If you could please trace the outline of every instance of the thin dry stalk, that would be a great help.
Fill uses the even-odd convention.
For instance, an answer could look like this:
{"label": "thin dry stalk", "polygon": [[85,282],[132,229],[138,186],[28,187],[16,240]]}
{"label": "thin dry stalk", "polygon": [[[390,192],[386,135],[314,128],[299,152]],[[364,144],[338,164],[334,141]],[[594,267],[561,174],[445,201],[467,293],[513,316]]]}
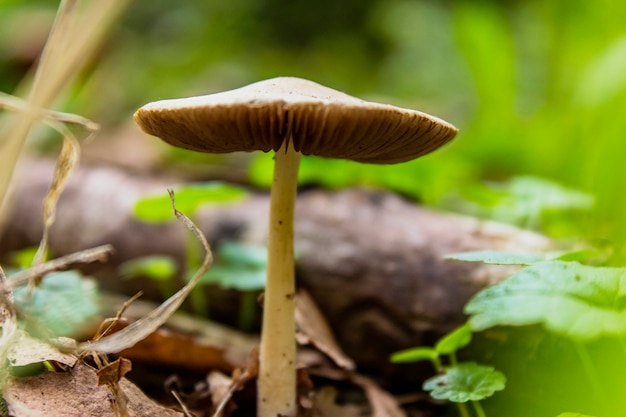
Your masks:
{"label": "thin dry stalk", "polygon": [[175,216],[197,237],[206,253],[201,266],[190,281],[177,292],[145,316],[112,335],[106,336],[98,340],[82,343],[78,347],[79,351],[88,352],[93,351],[109,353],[115,353],[133,346],[155,331],[168,320],[171,315],[177,310],[188,295],[213,262],[213,256],[209,245],[205,237],[189,218],[176,209],[173,190],[168,190]]}
{"label": "thin dry stalk", "polygon": [[6,195],[15,166],[29,132],[44,111],[70,82],[97,48],[106,30],[119,15],[129,0],[112,0],[104,1],[94,0],[87,4],[79,17],[78,0],[62,0],[55,21],[34,76],[31,89],[21,86],[18,91],[29,91],[26,102],[27,106],[20,113],[20,117],[3,119],[3,123],[0,127],[0,138],[5,138],[3,143],[0,143],[0,208],[5,200]]}

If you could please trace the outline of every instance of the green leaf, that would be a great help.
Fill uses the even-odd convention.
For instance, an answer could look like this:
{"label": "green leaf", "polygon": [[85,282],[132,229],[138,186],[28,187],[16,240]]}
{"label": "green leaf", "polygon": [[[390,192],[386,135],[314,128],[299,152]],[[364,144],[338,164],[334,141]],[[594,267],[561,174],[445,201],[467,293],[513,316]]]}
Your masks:
{"label": "green leaf", "polygon": [[588,341],[603,336],[620,336],[626,334],[626,268],[615,268],[586,266],[574,262],[550,261],[533,265],[518,272],[501,282],[485,289],[474,296],[466,306],[465,312],[471,316],[469,323],[474,330],[479,331],[498,325],[518,325],[541,324],[550,331],[580,341]]}
{"label": "green leaf", "polygon": [[178,268],[173,258],[168,256],[146,256],[127,261],[120,265],[120,273],[124,278],[129,279],[136,278],[141,276],[160,281],[169,280],[175,275]]}
{"label": "green leaf", "polygon": [[[246,196],[247,192],[241,188],[217,182],[211,182],[209,183],[199,183],[182,186],[175,190],[176,202],[177,209],[189,216],[193,216],[201,205],[208,204],[221,204],[234,202],[240,200]],[[135,217],[143,221],[159,223],[170,221],[175,219],[172,211],[170,197],[166,192],[158,195],[145,197],[141,199],[135,204],[133,213]]]}
{"label": "green leaf", "polygon": [[233,288],[242,291],[251,291],[263,289],[265,285],[267,258],[267,251],[265,246],[244,244],[233,242],[229,242],[221,245],[217,251],[215,264],[202,278],[200,282],[205,283],[213,283],[218,284],[226,288]]}
{"label": "green leaf", "polygon": [[489,250],[477,251],[453,254],[444,256],[447,259],[470,262],[481,262],[489,264],[506,265],[532,265],[544,261],[553,259],[561,255],[560,254],[548,253],[548,254],[532,252],[509,252]]}
{"label": "green leaf", "polygon": [[477,364],[473,362],[461,363],[455,366],[448,368],[445,373],[428,379],[423,383],[423,389],[430,392],[431,397],[440,400],[447,400],[455,402],[479,401],[491,396],[497,391],[505,389],[506,378],[503,374],[491,367]]}
{"label": "green leaf", "polygon": [[14,265],[19,268],[27,268],[31,266],[36,254],[38,250],[38,246],[34,246],[30,247],[27,247],[15,252],[11,254],[11,260]]}
{"label": "green leaf", "polygon": [[583,192],[563,186],[555,182],[542,178],[527,176],[520,176],[512,179],[509,184],[508,189],[509,195],[521,205],[530,209],[541,210],[586,210],[591,208],[594,204],[594,200],[593,196]]}
{"label": "green leaf", "polygon": [[440,354],[451,354],[466,346],[471,342],[472,334],[472,330],[469,324],[466,323],[441,338],[435,345],[435,350]]}
{"label": "green leaf", "polygon": [[593,416],[577,413],[567,412],[566,413],[562,413],[557,416],[558,417],[595,417]]}
{"label": "green leaf", "polygon": [[435,349],[428,347],[416,347],[393,353],[390,358],[391,362],[396,363],[404,363],[421,361],[425,360],[436,361],[438,358],[438,353]]}
{"label": "green leaf", "polygon": [[602,51],[596,55],[582,76],[576,96],[577,101],[585,107],[591,108],[596,107],[609,102],[623,91],[626,87],[626,36],[622,36],[611,43]]}
{"label": "green leaf", "polygon": [[95,281],[84,277],[75,271],[66,271],[48,274],[44,278],[41,285],[33,289],[29,298],[27,286],[17,288],[14,292],[16,305],[26,316],[31,321],[27,324],[36,326],[33,330],[43,329],[51,332],[57,336],[71,336],[78,331],[91,319],[95,318],[99,312],[97,287]]}

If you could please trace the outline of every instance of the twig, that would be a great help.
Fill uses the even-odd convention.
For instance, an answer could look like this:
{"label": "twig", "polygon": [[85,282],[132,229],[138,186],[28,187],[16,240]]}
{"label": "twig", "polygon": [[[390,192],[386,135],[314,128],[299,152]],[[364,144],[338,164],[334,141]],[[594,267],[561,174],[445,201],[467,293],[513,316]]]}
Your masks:
{"label": "twig", "polygon": [[115,318],[104,320],[98,329],[94,338],[95,341],[105,336],[110,333],[117,323],[121,320],[122,316],[126,310],[129,306],[143,295],[143,291],[139,291],[129,299],[125,301],[116,314]]}
{"label": "twig", "polygon": [[[46,109],[39,109],[39,116],[44,119],[54,122],[65,123],[81,126],[90,131],[96,131],[100,129],[100,125],[99,124],[79,115]],[[30,105],[24,100],[18,97],[2,92],[0,92],[0,109],[4,108],[13,111],[28,111]]]}
{"label": "twig", "polygon": [[97,247],[77,252],[40,264],[19,272],[10,277],[8,284],[13,288],[23,285],[33,280],[52,272],[67,270],[71,267],[77,264],[86,264],[96,262],[103,262],[107,261],[109,256],[113,253],[114,249],[112,245],[103,245]]}
{"label": "twig", "polygon": [[173,389],[170,391],[178,403],[182,410],[182,411],[186,417],[193,417],[193,416],[189,411],[177,392]]}
{"label": "twig", "polygon": [[206,239],[202,233],[193,223],[190,219],[176,209],[174,198],[174,191],[168,190],[175,216],[198,238],[206,252],[202,265],[188,283],[177,292],[145,316],[112,335],[106,336],[98,340],[81,343],[78,347],[78,351],[95,351],[111,353],[115,353],[133,346],[140,341],[156,330],[170,318],[170,317],[180,306],[200,279],[209,268],[213,261],[212,253],[209,245]]}

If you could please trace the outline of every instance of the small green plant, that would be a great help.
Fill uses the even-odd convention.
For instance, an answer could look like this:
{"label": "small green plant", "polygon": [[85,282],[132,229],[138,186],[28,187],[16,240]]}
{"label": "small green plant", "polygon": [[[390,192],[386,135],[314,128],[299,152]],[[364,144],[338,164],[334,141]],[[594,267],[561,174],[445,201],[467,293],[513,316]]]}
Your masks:
{"label": "small green plant", "polygon": [[215,265],[202,277],[200,282],[217,284],[224,288],[232,288],[238,290],[242,296],[239,311],[239,328],[249,331],[253,329],[257,319],[257,297],[259,292],[265,288],[265,283],[267,264],[267,247],[260,245],[246,244],[235,242],[225,242],[217,249]]}
{"label": "small green plant", "polygon": [[570,341],[579,359],[581,367],[585,373],[597,405],[604,415],[609,415],[612,406],[597,368],[596,359],[588,351],[588,345],[601,339],[613,339],[621,343],[626,335],[626,268],[584,265],[578,261],[597,254],[592,250],[559,254],[520,254],[489,251],[450,255],[450,259],[510,265],[520,265],[525,267],[499,283],[481,290],[465,305],[465,311],[470,317],[468,323],[473,331],[482,331],[498,326],[513,326],[540,325],[547,331]]}
{"label": "small green plant", "polygon": [[170,256],[158,255],[153,255],[136,258],[125,262],[119,266],[119,273],[125,279],[135,279],[139,277],[146,277],[152,280],[159,288],[162,297],[166,298],[176,291],[176,286],[172,279],[177,275],[178,267],[174,259]]}
{"label": "small green plant", "polygon": [[[426,380],[423,385],[423,389],[429,392],[432,397],[439,400],[446,400],[456,403],[461,416],[469,417],[470,413],[465,403],[470,402],[477,417],[485,417],[486,415],[479,401],[491,396],[496,392],[504,389],[506,382],[506,378],[503,374],[492,367],[478,364],[474,362],[458,362],[456,352],[470,343],[472,336],[472,328],[466,324],[443,336],[433,347],[417,347],[394,353],[391,357],[391,361],[395,363],[402,363],[429,360],[440,374]],[[446,355],[450,364],[444,365],[441,356]]]}
{"label": "small green plant", "polygon": [[593,196],[584,192],[567,187],[548,179],[531,176],[516,176],[505,182],[486,184],[471,184],[463,188],[461,194],[456,196],[461,201],[454,201],[456,197],[450,196],[451,202],[457,210],[476,216],[513,224],[530,229],[541,230],[551,235],[569,235],[580,227],[580,218],[578,214],[588,213],[594,206],[595,201]]}

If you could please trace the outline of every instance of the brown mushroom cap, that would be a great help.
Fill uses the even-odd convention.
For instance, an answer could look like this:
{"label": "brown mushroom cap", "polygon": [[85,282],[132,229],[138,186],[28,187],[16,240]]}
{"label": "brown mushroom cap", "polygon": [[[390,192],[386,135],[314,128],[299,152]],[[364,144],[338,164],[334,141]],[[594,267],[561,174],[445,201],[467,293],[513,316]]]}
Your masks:
{"label": "brown mushroom cap", "polygon": [[451,140],[457,134],[457,129],[445,121],[421,112],[362,100],[307,80],[291,77],[279,77],[247,85],[238,89],[210,95],[153,102],[142,107],[135,114],[135,120],[146,133],[159,137],[173,146],[208,153],[225,153],[239,151],[278,150],[285,140],[290,140],[294,149],[304,154],[374,163],[395,163],[407,161],[428,153]]}

